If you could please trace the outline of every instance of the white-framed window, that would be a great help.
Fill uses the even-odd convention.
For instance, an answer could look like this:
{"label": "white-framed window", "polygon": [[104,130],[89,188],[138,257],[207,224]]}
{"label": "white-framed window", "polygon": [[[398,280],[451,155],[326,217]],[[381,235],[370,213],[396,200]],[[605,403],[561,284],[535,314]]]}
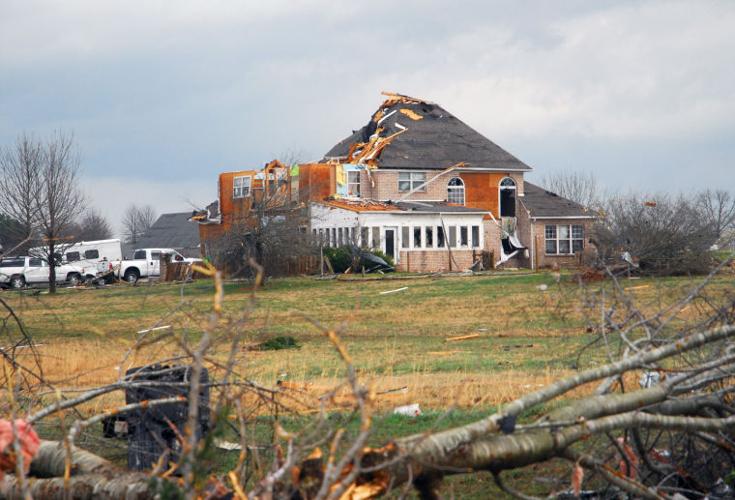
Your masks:
{"label": "white-framed window", "polygon": [[421,248],[422,246],[422,228],[419,226],[414,226],[413,229],[413,248]]}
{"label": "white-framed window", "polygon": [[499,211],[501,217],[515,217],[516,199],[516,183],[512,178],[506,177],[501,180],[499,187]]}
{"label": "white-framed window", "polygon": [[447,190],[447,202],[452,204],[463,205],[465,204],[465,187],[464,183],[462,179],[458,177],[454,177],[449,180]]}
{"label": "white-framed window", "polygon": [[409,248],[410,246],[410,227],[408,226],[402,226],[401,231],[401,248]]}
{"label": "white-framed window", "polygon": [[360,171],[351,171],[347,173],[347,192],[348,196],[359,197],[361,196],[360,185]]}
{"label": "white-framed window", "polygon": [[584,250],[584,225],[546,225],[544,233],[545,239],[545,253],[548,255],[570,255]]}
{"label": "white-framed window", "polygon": [[399,177],[398,188],[400,192],[407,192],[415,190],[419,192],[426,192],[426,186],[421,186],[426,183],[426,172],[399,172]]}
{"label": "white-framed window", "polygon": [[247,197],[250,196],[251,190],[251,186],[252,176],[239,176],[233,178],[233,197],[234,199]]}
{"label": "white-framed window", "polygon": [[476,225],[472,225],[474,226],[471,226],[471,239],[472,247],[475,248],[479,248],[480,246],[480,227]]}

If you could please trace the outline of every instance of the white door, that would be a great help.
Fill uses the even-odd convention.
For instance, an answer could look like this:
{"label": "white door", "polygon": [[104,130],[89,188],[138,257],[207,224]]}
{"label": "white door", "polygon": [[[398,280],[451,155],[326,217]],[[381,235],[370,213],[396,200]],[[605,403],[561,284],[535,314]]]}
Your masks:
{"label": "white door", "polygon": [[149,256],[148,265],[148,276],[160,276],[160,263],[161,251],[151,251]]}
{"label": "white door", "polygon": [[25,278],[27,283],[43,283],[48,282],[49,274],[49,268],[48,263],[39,258],[29,258],[29,267],[24,271]]}

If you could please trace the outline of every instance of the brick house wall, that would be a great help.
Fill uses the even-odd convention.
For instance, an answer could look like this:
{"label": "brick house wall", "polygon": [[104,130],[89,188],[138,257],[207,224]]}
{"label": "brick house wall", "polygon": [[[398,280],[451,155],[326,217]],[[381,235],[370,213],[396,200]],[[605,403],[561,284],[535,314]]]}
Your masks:
{"label": "brick house wall", "polygon": [[[575,267],[579,266],[587,259],[594,258],[596,251],[595,247],[589,243],[593,222],[591,219],[544,219],[540,220],[531,220],[535,242],[534,255],[535,264],[537,269],[559,267]],[[545,251],[545,228],[546,224],[584,225],[584,250],[573,255],[547,255]]]}
{"label": "brick house wall", "polygon": [[467,269],[480,257],[480,251],[476,250],[468,250],[452,249],[451,255],[453,259],[451,262],[448,250],[424,250],[400,251],[400,261],[397,267],[399,271],[406,272],[416,272],[459,271]]}

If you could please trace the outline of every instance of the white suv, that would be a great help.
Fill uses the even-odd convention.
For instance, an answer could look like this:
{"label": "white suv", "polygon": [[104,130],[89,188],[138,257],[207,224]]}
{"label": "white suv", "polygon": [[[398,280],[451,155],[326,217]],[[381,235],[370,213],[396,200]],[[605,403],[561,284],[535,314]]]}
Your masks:
{"label": "white suv", "polygon": [[[44,284],[48,283],[49,273],[49,267],[47,262],[40,258],[25,256],[19,256],[17,257],[6,257],[0,260],[0,286],[4,286],[16,289],[19,289],[32,284]],[[65,283],[71,286],[76,286],[82,282],[82,275],[83,271],[79,267],[67,264],[57,265],[56,274],[56,279],[57,283]]]}

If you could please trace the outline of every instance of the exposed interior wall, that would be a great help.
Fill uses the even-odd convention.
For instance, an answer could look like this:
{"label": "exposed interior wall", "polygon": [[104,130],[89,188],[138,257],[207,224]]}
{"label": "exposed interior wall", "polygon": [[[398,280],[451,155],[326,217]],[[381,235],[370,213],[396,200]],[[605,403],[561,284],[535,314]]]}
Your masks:
{"label": "exposed interior wall", "polygon": [[312,164],[303,164],[299,166],[299,201],[303,203],[322,200],[336,193],[336,188],[335,165],[322,163],[314,163]]}

